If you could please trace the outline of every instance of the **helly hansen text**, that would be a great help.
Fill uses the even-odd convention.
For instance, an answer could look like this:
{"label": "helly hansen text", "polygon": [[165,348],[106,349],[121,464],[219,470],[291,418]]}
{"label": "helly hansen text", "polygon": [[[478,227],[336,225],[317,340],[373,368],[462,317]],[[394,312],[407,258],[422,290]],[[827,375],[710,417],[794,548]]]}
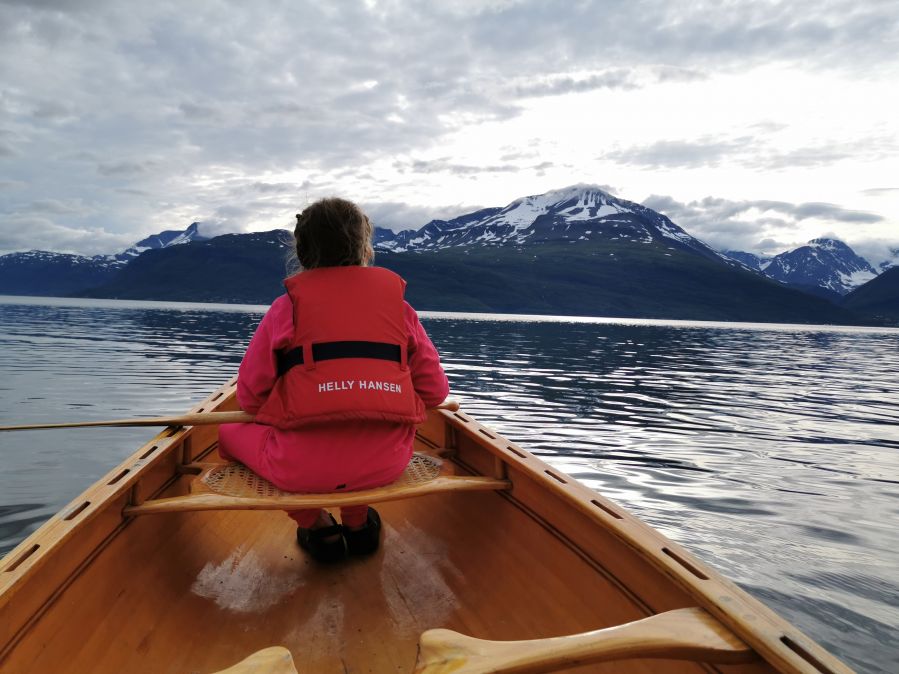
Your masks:
{"label": "helly hansen text", "polygon": [[329,381],[318,384],[318,393],[341,391],[347,391],[356,389],[361,390],[375,390],[396,393],[402,393],[401,385],[396,383],[370,380],[343,380],[339,381]]}

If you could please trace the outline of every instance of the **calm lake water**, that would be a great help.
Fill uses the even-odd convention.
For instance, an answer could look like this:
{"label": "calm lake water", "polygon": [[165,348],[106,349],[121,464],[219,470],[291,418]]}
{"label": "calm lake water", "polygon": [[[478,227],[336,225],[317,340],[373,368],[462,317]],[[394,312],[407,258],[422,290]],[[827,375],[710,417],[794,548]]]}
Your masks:
{"label": "calm lake water", "polygon": [[[783,615],[861,672],[899,672],[899,351],[899,330],[674,322],[423,314],[423,322],[441,353],[454,392],[468,412],[620,504],[687,547]],[[0,297],[0,424],[101,419],[182,412],[234,374],[246,344],[265,307]],[[147,429],[109,429],[0,433],[0,554],[6,552],[155,432]]]}

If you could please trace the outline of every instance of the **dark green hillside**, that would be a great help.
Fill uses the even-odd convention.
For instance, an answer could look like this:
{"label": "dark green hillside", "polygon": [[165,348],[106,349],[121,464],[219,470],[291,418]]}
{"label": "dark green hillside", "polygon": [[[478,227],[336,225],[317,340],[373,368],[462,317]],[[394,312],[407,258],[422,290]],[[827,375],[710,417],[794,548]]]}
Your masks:
{"label": "dark green hillside", "polygon": [[893,324],[899,324],[899,267],[892,267],[844,297],[842,306],[879,322],[885,322]]}
{"label": "dark green hillside", "polygon": [[68,254],[41,251],[32,251],[25,253],[17,253],[0,256],[0,294],[48,296],[65,296],[94,287],[107,282],[115,276],[119,269],[118,265],[107,260]]}
{"label": "dark green hillside", "polygon": [[153,300],[267,304],[284,291],[281,284],[287,266],[288,250],[281,242],[286,234],[281,229],[270,232],[238,235],[226,235],[205,241],[190,243],[157,250],[146,251],[132,261],[109,283],[77,294],[81,296],[126,299],[149,299]]}
{"label": "dark green hillside", "polygon": [[718,262],[656,244],[634,246],[627,242],[582,242],[548,244],[518,248],[455,248],[426,253],[378,253],[377,264],[397,271],[409,281],[407,297],[418,309],[476,311],[733,321],[854,323],[854,316],[822,299],[799,292],[749,272],[732,268]]}

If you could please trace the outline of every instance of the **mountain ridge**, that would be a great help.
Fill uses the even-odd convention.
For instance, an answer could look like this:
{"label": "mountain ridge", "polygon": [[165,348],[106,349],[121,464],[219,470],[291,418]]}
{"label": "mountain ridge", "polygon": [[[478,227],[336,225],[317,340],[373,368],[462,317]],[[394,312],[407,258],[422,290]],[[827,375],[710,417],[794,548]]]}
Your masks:
{"label": "mountain ridge", "polygon": [[[419,229],[396,233],[376,227],[373,240],[378,263],[406,277],[410,301],[421,309],[737,321],[857,323],[860,319],[847,309],[790,288],[717,251],[650,208],[614,196],[595,185],[582,184],[514,200],[505,207],[484,208],[446,220],[433,220]],[[173,229],[142,240],[128,250],[139,253],[127,260],[107,255],[105,264],[118,267],[91,287],[69,287],[67,294],[76,296],[222,302],[268,303],[282,292],[281,281],[288,274],[289,234],[282,230],[204,238],[197,222],[182,232]]]}

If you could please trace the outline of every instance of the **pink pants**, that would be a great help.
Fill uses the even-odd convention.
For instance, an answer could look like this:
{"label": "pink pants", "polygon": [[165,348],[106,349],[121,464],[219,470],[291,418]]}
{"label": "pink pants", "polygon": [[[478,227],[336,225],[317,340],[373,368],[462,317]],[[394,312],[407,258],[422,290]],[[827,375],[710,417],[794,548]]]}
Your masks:
{"label": "pink pants", "polygon": [[[408,458],[402,464],[374,467],[372,476],[348,480],[343,484],[324,487],[316,477],[322,473],[333,474],[333,465],[325,465],[326,459],[333,459],[327,451],[304,451],[301,446],[290,452],[291,459],[290,472],[295,476],[291,485],[285,485],[278,477],[284,474],[284,467],[273,464],[273,456],[284,455],[284,444],[294,438],[289,431],[280,431],[270,426],[250,423],[246,424],[223,424],[219,431],[219,454],[226,460],[238,461],[285,491],[331,492],[340,491],[355,491],[373,488],[389,484],[399,478],[405,468]],[[366,523],[368,504],[340,507],[341,522],[346,526],[355,527]],[[310,528],[318,519],[321,509],[305,509],[286,512],[302,528]]]}

